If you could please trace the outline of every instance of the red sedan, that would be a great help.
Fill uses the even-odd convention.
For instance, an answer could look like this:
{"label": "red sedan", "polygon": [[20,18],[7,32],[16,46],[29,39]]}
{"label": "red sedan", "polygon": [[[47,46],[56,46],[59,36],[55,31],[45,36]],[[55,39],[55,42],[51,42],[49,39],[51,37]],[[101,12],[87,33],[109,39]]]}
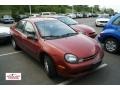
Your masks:
{"label": "red sedan", "polygon": [[46,72],[50,77],[53,77],[58,74],[66,77],[73,77],[78,76],[82,73],[86,72],[91,69],[98,67],[101,63],[104,55],[103,51],[99,43],[93,39],[86,36],[82,34],[79,34],[72,29],[70,27],[56,19],[50,18],[27,18],[29,19],[24,19],[20,21],[14,26],[11,27],[11,32],[10,30],[12,37],[12,44],[15,49],[19,49],[19,48],[23,50],[29,54],[36,59],[40,61],[42,65],[43,65]]}

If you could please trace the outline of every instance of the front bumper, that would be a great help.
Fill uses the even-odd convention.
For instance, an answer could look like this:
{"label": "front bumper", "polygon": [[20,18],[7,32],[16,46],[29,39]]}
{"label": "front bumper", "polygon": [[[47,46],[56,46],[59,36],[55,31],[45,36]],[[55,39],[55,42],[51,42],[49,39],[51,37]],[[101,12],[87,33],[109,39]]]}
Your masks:
{"label": "front bumper", "polygon": [[10,40],[11,36],[9,35],[0,35],[0,43],[10,42]]}
{"label": "front bumper", "polygon": [[7,23],[13,23],[15,21],[13,20],[5,20],[2,22]]}
{"label": "front bumper", "polygon": [[96,56],[96,58],[88,60],[89,61],[85,61],[81,63],[75,64],[71,64],[67,63],[64,65],[59,67],[57,64],[57,71],[59,75],[66,77],[77,77],[82,75],[83,73],[83,76],[85,72],[86,73],[93,69],[97,68],[100,64],[101,66],[103,55],[104,57],[104,53],[103,50],[100,50],[99,55]]}
{"label": "front bumper", "polygon": [[97,37],[97,40],[101,43],[105,42],[104,41],[103,36],[102,38],[99,34]]}
{"label": "front bumper", "polygon": [[108,23],[102,23],[98,21],[97,23],[96,21],[96,26],[104,26]]}
{"label": "front bumper", "polygon": [[[96,64],[92,64],[88,66],[88,65],[83,67],[81,67],[85,69],[79,72],[77,71],[78,72],[73,72],[73,69],[72,72],[65,71],[69,73],[61,72],[63,73],[57,73],[60,75],[64,77],[68,77],[67,78],[71,77],[76,78],[77,77],[86,75],[91,71],[95,69],[101,65],[102,61],[97,62]],[[75,71],[76,71],[76,70],[75,69]]]}

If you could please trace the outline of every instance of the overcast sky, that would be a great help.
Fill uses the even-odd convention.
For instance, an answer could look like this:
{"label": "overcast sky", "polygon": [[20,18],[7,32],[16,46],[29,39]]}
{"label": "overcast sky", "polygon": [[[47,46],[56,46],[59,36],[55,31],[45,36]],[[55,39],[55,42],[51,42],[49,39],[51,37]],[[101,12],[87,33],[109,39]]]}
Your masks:
{"label": "overcast sky", "polygon": [[[120,12],[120,0],[81,0],[80,2],[84,3],[85,4],[84,2],[86,2],[86,4],[91,5],[96,5],[94,4],[99,5],[100,5],[100,7],[113,8],[115,11]],[[92,2],[91,3],[91,1],[92,1]]]}
{"label": "overcast sky", "polygon": [[100,6],[103,7],[113,8],[115,11],[120,12],[120,0],[100,0]]}

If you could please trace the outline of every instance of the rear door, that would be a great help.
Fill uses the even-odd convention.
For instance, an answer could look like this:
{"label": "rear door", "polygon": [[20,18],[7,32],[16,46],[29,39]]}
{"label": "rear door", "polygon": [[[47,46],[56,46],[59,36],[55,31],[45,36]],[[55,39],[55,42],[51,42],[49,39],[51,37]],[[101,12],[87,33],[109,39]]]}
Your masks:
{"label": "rear door", "polygon": [[23,44],[22,43],[22,38],[24,30],[24,27],[26,23],[26,21],[21,21],[19,22],[18,22],[15,29],[13,34],[13,38],[14,38],[18,46],[22,48]]}

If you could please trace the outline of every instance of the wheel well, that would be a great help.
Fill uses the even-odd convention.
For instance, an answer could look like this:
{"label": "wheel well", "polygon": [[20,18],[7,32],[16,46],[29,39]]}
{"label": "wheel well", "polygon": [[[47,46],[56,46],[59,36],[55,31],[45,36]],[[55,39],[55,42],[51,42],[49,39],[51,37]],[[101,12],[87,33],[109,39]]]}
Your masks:
{"label": "wheel well", "polygon": [[[39,58],[40,64],[44,65],[44,58],[46,54],[48,56],[52,59],[52,58],[48,53],[44,52],[43,52],[39,54]],[[53,61],[54,60],[52,60],[52,61]]]}
{"label": "wheel well", "polygon": [[114,39],[118,41],[118,39],[112,36],[109,36],[103,39],[103,43],[109,38],[110,38]]}

